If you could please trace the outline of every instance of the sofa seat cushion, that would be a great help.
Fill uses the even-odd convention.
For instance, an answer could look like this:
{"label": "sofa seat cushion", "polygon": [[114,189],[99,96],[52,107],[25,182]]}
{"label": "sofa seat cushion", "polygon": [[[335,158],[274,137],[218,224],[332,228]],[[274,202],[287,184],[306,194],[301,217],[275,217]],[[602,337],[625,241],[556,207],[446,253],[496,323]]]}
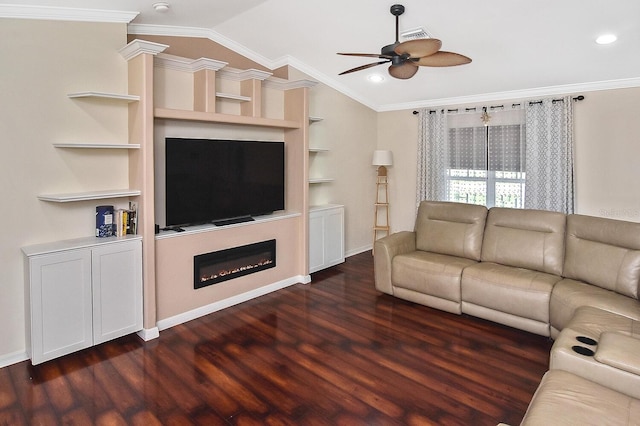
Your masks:
{"label": "sofa seat cushion", "polygon": [[418,250],[410,253],[394,256],[392,263],[392,281],[394,286],[459,303],[460,299],[460,282],[463,269],[477,262],[464,258],[428,252]]}
{"label": "sofa seat cushion", "polygon": [[554,370],[546,373],[536,391],[521,424],[528,426],[557,424],[570,425],[631,425],[640,418],[640,400],[631,397],[564,371]]}
{"label": "sofa seat cushion", "polygon": [[558,276],[522,268],[517,268],[489,262],[482,262],[464,269],[461,286],[462,300],[466,302],[520,317],[534,320],[548,324],[549,320],[549,300],[554,284],[562,278]]}
{"label": "sofa seat cushion", "polygon": [[577,309],[583,306],[591,306],[622,315],[636,320],[640,320],[640,303],[637,299],[630,298],[609,290],[572,279],[564,279],[555,284],[552,294],[550,304],[550,322],[552,329],[552,336],[554,329],[559,332],[568,325]]}

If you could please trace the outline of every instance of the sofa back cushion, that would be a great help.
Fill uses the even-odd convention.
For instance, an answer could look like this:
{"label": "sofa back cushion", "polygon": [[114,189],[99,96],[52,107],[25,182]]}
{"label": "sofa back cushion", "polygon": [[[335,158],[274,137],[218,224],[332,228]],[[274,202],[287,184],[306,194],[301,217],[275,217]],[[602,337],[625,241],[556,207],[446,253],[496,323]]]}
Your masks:
{"label": "sofa back cushion", "polygon": [[525,268],[561,276],[564,260],[564,245],[566,222],[566,214],[548,211],[504,208],[491,208],[488,215],[482,250],[482,261],[498,263],[504,265]]}
{"label": "sofa back cushion", "polygon": [[637,299],[639,294],[640,272],[640,223],[622,221],[618,220],[579,215],[568,215],[567,222],[566,253],[563,273],[565,277],[586,282]]}
{"label": "sofa back cushion", "polygon": [[487,211],[486,206],[449,202],[424,201],[420,204],[415,226],[416,238],[416,248],[420,250],[450,255],[476,260],[480,260],[482,243]]}

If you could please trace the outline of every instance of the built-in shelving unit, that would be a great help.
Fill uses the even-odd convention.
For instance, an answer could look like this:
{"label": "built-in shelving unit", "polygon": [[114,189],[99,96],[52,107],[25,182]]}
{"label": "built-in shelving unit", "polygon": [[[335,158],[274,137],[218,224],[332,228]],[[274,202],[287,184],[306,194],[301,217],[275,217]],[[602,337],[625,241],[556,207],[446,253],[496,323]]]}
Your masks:
{"label": "built-in shelving unit", "polygon": [[60,203],[84,201],[102,199],[121,198],[141,195],[141,191],[132,189],[118,189],[114,190],[95,191],[72,193],[48,194],[42,194],[37,196],[38,199],[44,201]]}
{"label": "built-in shelving unit", "polygon": [[[308,181],[310,185],[311,184],[316,184],[329,183],[334,181],[334,178],[314,177],[310,177]],[[310,155],[320,154],[329,152],[329,149],[316,147],[308,147],[308,151]],[[312,124],[325,120],[321,117],[315,116],[309,116],[309,123]]]}
{"label": "built-in shelving unit", "polygon": [[[70,193],[48,194],[37,195],[37,198],[42,201],[61,203],[74,202],[90,200],[121,198],[141,195],[141,191],[136,189],[117,189],[113,190],[105,190]],[[133,95],[92,91],[78,92],[70,93],[66,96],[71,99],[86,99],[107,100],[128,103],[140,101],[140,96]],[[140,149],[140,144],[110,143],[54,143],[53,146],[57,148],[70,149]]]}

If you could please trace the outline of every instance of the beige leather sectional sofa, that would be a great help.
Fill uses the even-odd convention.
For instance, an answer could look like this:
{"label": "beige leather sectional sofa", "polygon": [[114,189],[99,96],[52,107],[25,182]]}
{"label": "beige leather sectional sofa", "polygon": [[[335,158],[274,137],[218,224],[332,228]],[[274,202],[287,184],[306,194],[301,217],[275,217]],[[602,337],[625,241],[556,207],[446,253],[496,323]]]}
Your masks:
{"label": "beige leather sectional sofa", "polygon": [[611,400],[627,401],[625,414],[637,409],[640,398],[640,303],[638,299],[640,283],[640,223],[538,210],[495,208],[458,203],[425,201],[419,206],[414,232],[398,232],[375,242],[375,285],[378,290],[411,301],[457,314],[465,313],[555,339],[550,358],[550,369],[533,399],[523,423],[535,424],[548,414],[570,416],[571,410],[554,413],[555,404],[570,395],[585,397],[573,402],[579,406],[584,405],[583,414],[592,411],[591,420],[596,425],[618,405],[604,400],[596,404],[583,389],[607,388]]}

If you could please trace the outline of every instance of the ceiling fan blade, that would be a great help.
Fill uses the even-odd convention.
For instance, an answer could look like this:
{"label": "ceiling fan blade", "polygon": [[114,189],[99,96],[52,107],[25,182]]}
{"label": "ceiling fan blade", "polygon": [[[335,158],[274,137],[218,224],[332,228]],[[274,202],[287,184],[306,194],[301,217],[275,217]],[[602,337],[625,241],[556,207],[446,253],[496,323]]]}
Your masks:
{"label": "ceiling fan blade", "polygon": [[402,55],[408,54],[410,58],[419,58],[435,54],[441,47],[442,43],[439,39],[431,38],[426,39],[420,39],[403,42],[397,45],[394,50],[397,54]]}
{"label": "ceiling fan blade", "polygon": [[388,72],[392,77],[400,79],[408,79],[414,76],[418,72],[418,67],[411,61],[407,61],[402,64],[398,65],[393,65],[389,66]]}
{"label": "ceiling fan blade", "polygon": [[369,68],[386,63],[391,62],[388,60],[384,60],[386,61],[381,61],[372,63],[354,68],[348,70],[343,72],[339,73],[339,75],[342,75],[362,70]]}
{"label": "ceiling fan blade", "polygon": [[392,57],[388,55],[377,54],[357,53],[336,53],[339,55],[365,57],[382,58],[387,59],[391,59]]}
{"label": "ceiling fan blade", "polygon": [[451,52],[444,51],[440,51],[428,56],[423,57],[413,60],[415,64],[421,66],[440,67],[444,67],[461,65],[470,63],[472,60],[466,56],[459,54]]}

